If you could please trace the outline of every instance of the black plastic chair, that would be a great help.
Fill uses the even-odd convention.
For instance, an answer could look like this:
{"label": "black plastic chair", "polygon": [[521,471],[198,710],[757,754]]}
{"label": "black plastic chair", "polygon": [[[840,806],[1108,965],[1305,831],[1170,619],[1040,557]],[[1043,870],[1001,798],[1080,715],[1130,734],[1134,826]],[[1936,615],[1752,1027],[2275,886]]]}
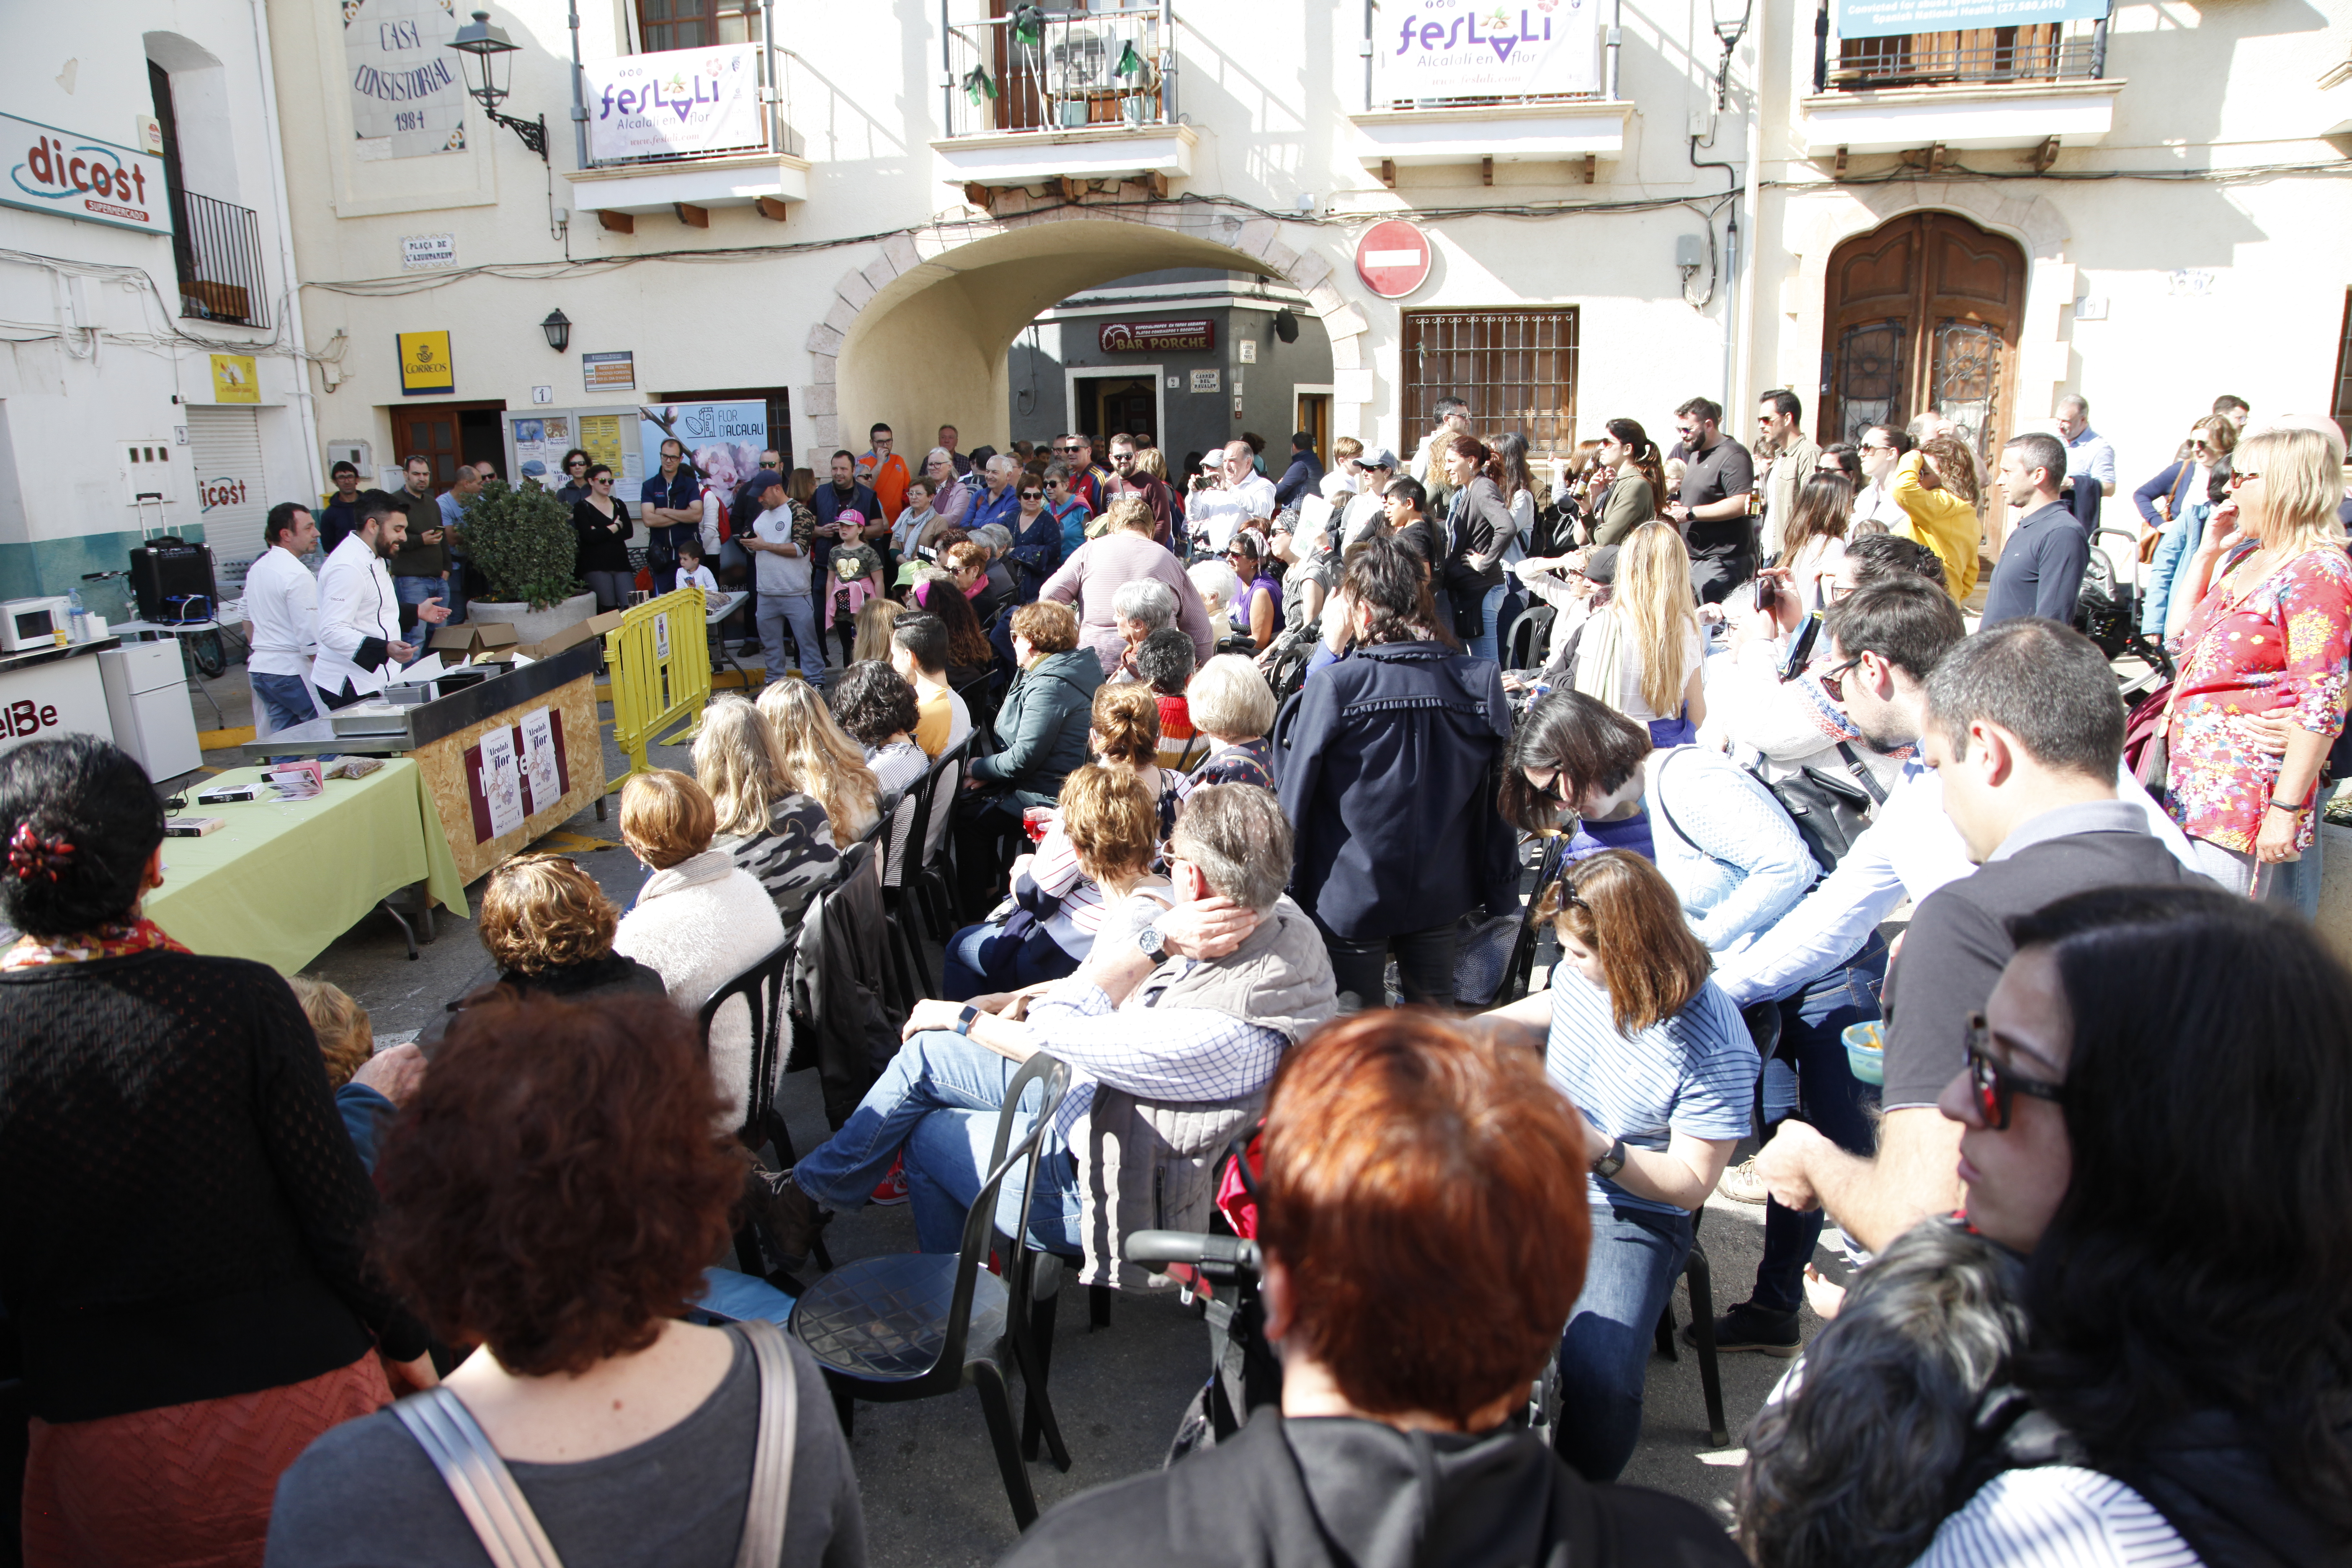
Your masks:
{"label": "black plastic chair", "polygon": [[[1022,1373],[1029,1404],[1038,1414],[1055,1465],[1066,1472],[1071,1462],[1045,1394],[1044,1375],[1029,1330],[1034,1253],[1026,1245],[1007,1243],[1001,1249],[1005,1273],[1001,1278],[985,1268],[997,1239],[994,1217],[1000,1191],[1016,1164],[1024,1169],[1024,1194],[1034,1193],[1043,1137],[1068,1090],[1070,1069],[1051,1057],[1038,1052],[1013,1077],[1000,1110],[988,1175],[968,1210],[960,1251],[954,1254],[890,1254],[853,1260],[824,1277],[800,1297],[789,1327],[824,1368],[845,1436],[852,1430],[854,1401],[910,1402],[975,1385],[1016,1522],[1024,1531],[1039,1511],[1020,1448],[1003,1363],[1008,1350]],[[1011,1137],[1020,1100],[1033,1081],[1042,1086],[1039,1108],[1017,1144]]]}
{"label": "black plastic chair", "polygon": [[1530,605],[1513,624],[1507,653],[1507,668],[1528,669],[1537,667],[1538,651],[1547,647],[1549,634],[1558,614],[1557,607],[1548,603]]}
{"label": "black plastic chair", "polygon": [[[952,835],[942,826],[933,845],[932,825],[951,811],[977,729],[941,753],[920,779],[909,786],[907,798],[913,802],[897,884],[884,880],[885,907],[905,934],[926,996],[937,994],[940,983],[935,980],[920,944],[926,940],[943,944],[954,931],[951,882],[948,873]],[[911,928],[904,923],[909,912],[914,920]]]}
{"label": "black plastic chair", "polygon": [[[756,1151],[765,1142],[772,1144],[780,1168],[789,1169],[798,1159],[784,1117],[775,1106],[775,1086],[782,1070],[780,1053],[782,1026],[789,1005],[789,975],[799,936],[794,932],[777,948],[715,991],[698,1012],[698,1033],[707,1055],[712,1026],[721,1006],[740,997],[751,1012],[752,1047],[745,1118],[736,1134],[745,1148]],[[765,1276],[756,1235],[748,1222],[736,1232],[735,1243],[739,1263],[748,1274]],[[831,1261],[819,1239],[814,1256],[820,1267],[830,1268]]]}
{"label": "black plastic chair", "polygon": [[892,1005],[910,1011],[914,1002],[934,993],[924,960],[902,917],[898,890],[888,883],[887,868],[895,854],[901,857],[901,875],[904,870],[902,844],[919,808],[913,796],[924,787],[919,779],[908,791],[885,802],[874,832],[875,857],[884,869],[881,888],[892,974],[898,994]]}
{"label": "black plastic chair", "polygon": [[[1710,1439],[1717,1448],[1727,1446],[1728,1436],[1714,1328],[1710,1264],[1696,1232],[1705,1211],[1703,1206],[1693,1214],[1694,1238],[1684,1272],[1693,1315],[1692,1336],[1698,1361]],[[1655,1344],[1659,1352],[1670,1360],[1679,1360],[1673,1304],[1670,1297],[1655,1331]]]}

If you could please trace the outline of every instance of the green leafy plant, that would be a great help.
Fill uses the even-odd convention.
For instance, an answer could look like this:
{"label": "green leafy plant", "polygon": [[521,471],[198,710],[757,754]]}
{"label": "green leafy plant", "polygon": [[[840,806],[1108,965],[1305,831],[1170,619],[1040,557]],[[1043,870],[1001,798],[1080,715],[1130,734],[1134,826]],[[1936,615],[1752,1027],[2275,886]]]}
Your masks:
{"label": "green leafy plant", "polygon": [[536,484],[517,488],[493,478],[462,517],[459,527],[470,562],[488,579],[489,601],[529,604],[533,610],[545,610],[581,591],[575,572],[577,545],[569,507]]}

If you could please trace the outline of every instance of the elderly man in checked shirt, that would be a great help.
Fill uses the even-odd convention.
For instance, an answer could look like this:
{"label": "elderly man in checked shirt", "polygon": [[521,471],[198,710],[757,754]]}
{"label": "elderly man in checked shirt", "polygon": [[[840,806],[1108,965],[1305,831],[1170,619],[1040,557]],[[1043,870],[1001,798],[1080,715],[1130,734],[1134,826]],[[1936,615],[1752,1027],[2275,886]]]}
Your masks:
{"label": "elderly man in checked shirt", "polygon": [[[956,1251],[967,1207],[981,1189],[1002,1100],[1021,1062],[1044,1050],[1073,1068],[1073,1084],[1043,1142],[1035,1192],[1026,1204],[1029,1237],[1046,1250],[1073,1255],[1082,1251],[1082,1196],[1073,1146],[1081,1146],[1097,1084],[1160,1104],[1218,1106],[1265,1091],[1284,1052],[1334,1014],[1333,973],[1313,922],[1283,894],[1293,857],[1293,833],[1273,793],[1249,784],[1204,785],[1188,797],[1170,844],[1171,907],[1143,896],[1108,915],[1086,964],[1074,975],[1026,994],[1026,1018],[1012,995],[918,1003],[904,1028],[904,1046],[841,1130],[782,1179],[762,1217],[771,1240],[788,1261],[804,1258],[831,1213],[863,1205],[902,1150],[922,1250]],[[999,1198],[998,1231],[1015,1235],[1024,1205],[1011,1179]]]}

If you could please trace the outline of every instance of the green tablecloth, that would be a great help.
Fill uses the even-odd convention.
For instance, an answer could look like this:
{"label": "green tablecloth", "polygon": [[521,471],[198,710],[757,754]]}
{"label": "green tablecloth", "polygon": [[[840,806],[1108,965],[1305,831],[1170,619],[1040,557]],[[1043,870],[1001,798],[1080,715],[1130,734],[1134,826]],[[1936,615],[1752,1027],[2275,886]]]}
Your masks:
{"label": "green tablecloth", "polygon": [[188,816],[220,816],[227,825],[207,837],[163,841],[164,883],[147,897],[143,911],[170,934],[198,952],[253,959],[289,974],[299,971],[396,889],[422,880],[436,901],[462,916],[467,910],[464,889],[417,764],[408,759],[386,759],[380,770],[360,780],[329,779],[322,795],[307,802],[260,800],[216,805],[195,805],[194,788],[258,780],[259,768],[235,769],[191,785]]}

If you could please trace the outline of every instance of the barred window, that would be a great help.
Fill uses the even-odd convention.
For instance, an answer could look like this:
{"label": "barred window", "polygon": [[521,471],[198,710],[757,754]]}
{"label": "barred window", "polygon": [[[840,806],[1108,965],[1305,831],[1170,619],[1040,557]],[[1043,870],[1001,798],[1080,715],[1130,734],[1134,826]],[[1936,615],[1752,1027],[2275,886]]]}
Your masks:
{"label": "barred window", "polygon": [[1575,398],[1580,311],[1575,307],[1465,311],[1406,311],[1404,318],[1402,436],[1409,445],[1435,424],[1434,405],[1441,397],[1458,397],[1470,406],[1473,429],[1483,437],[1516,431],[1526,436],[1530,458],[1570,455],[1576,447]]}

